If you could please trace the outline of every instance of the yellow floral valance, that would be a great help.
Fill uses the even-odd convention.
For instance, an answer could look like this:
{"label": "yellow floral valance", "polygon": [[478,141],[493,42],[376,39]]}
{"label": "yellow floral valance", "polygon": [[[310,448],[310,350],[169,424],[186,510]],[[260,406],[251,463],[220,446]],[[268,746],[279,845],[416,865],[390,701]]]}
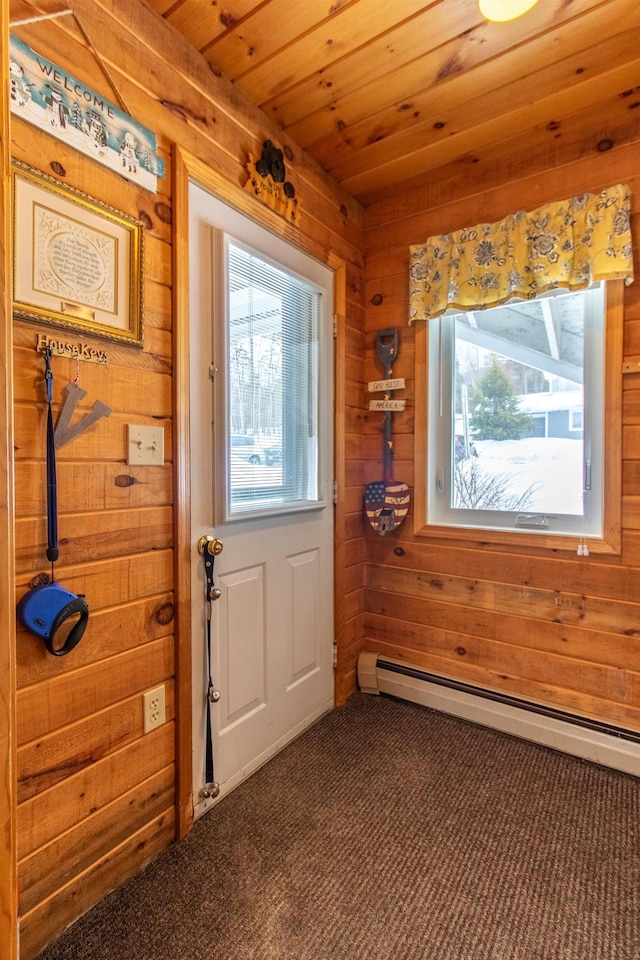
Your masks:
{"label": "yellow floral valance", "polygon": [[463,310],[493,307],[514,298],[530,299],[552,288],[584,289],[594,281],[624,278],[629,284],[634,279],[630,227],[630,189],[625,185],[616,185],[597,194],[585,194],[543,206],[532,212],[519,211],[496,223],[484,224],[429,238],[425,243],[410,247],[409,321],[437,317],[450,308]]}

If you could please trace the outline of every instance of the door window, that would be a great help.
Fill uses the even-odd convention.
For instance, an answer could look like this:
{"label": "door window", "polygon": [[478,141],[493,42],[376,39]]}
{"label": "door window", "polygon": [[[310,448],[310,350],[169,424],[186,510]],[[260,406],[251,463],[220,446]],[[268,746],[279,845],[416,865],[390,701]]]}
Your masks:
{"label": "door window", "polygon": [[226,427],[223,452],[226,478],[225,519],[318,506],[321,501],[319,423],[320,335],[324,294],[319,287],[239,241],[225,235],[223,245],[226,331],[224,343]]}

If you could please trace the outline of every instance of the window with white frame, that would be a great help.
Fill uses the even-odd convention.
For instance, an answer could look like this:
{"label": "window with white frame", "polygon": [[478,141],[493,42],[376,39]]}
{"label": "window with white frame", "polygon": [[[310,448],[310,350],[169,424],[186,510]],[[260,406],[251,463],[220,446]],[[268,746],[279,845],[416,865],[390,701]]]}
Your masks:
{"label": "window with white frame", "polygon": [[226,437],[218,437],[223,442],[226,477],[224,515],[230,518],[318,506],[322,501],[319,478],[321,444],[319,407],[321,383],[321,333],[325,296],[321,287],[228,235],[220,235],[223,261],[223,285],[225,292],[224,365]]}
{"label": "window with white frame", "polygon": [[518,210],[497,221],[432,235],[409,250],[409,322],[420,322],[416,334],[416,461],[425,463],[425,472],[416,474],[415,532],[463,537],[480,528],[486,541],[511,543],[531,534],[546,534],[540,544],[562,549],[568,536],[579,537],[578,554],[584,556],[588,536],[598,552],[619,553],[621,545],[621,381],[624,306],[623,285],[633,281],[633,256],[630,226],[631,195],[627,185],[621,184],[549,203],[530,211]]}
{"label": "window with white frame", "polygon": [[446,314],[428,321],[427,454],[426,524],[452,527],[596,537],[603,536],[605,374],[605,284],[598,284],[586,290],[570,292],[557,290],[531,300],[519,300],[488,309]]}

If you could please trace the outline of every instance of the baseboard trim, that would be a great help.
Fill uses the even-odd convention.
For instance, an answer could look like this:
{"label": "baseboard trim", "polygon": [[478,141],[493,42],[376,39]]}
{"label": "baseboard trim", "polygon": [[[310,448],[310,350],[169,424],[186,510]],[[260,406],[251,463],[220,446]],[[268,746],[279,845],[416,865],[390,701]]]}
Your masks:
{"label": "baseboard trim", "polygon": [[[370,692],[381,692],[450,714],[635,776],[640,776],[640,734],[547,708],[512,697],[427,673],[418,667],[399,663],[365,652],[362,667],[366,682],[360,686]],[[372,686],[372,672],[374,658],[376,691]]]}

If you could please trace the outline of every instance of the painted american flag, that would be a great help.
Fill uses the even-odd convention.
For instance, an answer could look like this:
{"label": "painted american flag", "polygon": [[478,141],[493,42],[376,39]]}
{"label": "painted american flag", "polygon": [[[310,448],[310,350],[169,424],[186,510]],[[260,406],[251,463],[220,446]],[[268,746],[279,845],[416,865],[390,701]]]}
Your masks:
{"label": "painted american flag", "polygon": [[400,482],[394,482],[374,481],[365,487],[364,504],[365,513],[372,528],[381,535],[391,532],[400,525],[408,513],[410,501],[410,492],[407,484]]}

